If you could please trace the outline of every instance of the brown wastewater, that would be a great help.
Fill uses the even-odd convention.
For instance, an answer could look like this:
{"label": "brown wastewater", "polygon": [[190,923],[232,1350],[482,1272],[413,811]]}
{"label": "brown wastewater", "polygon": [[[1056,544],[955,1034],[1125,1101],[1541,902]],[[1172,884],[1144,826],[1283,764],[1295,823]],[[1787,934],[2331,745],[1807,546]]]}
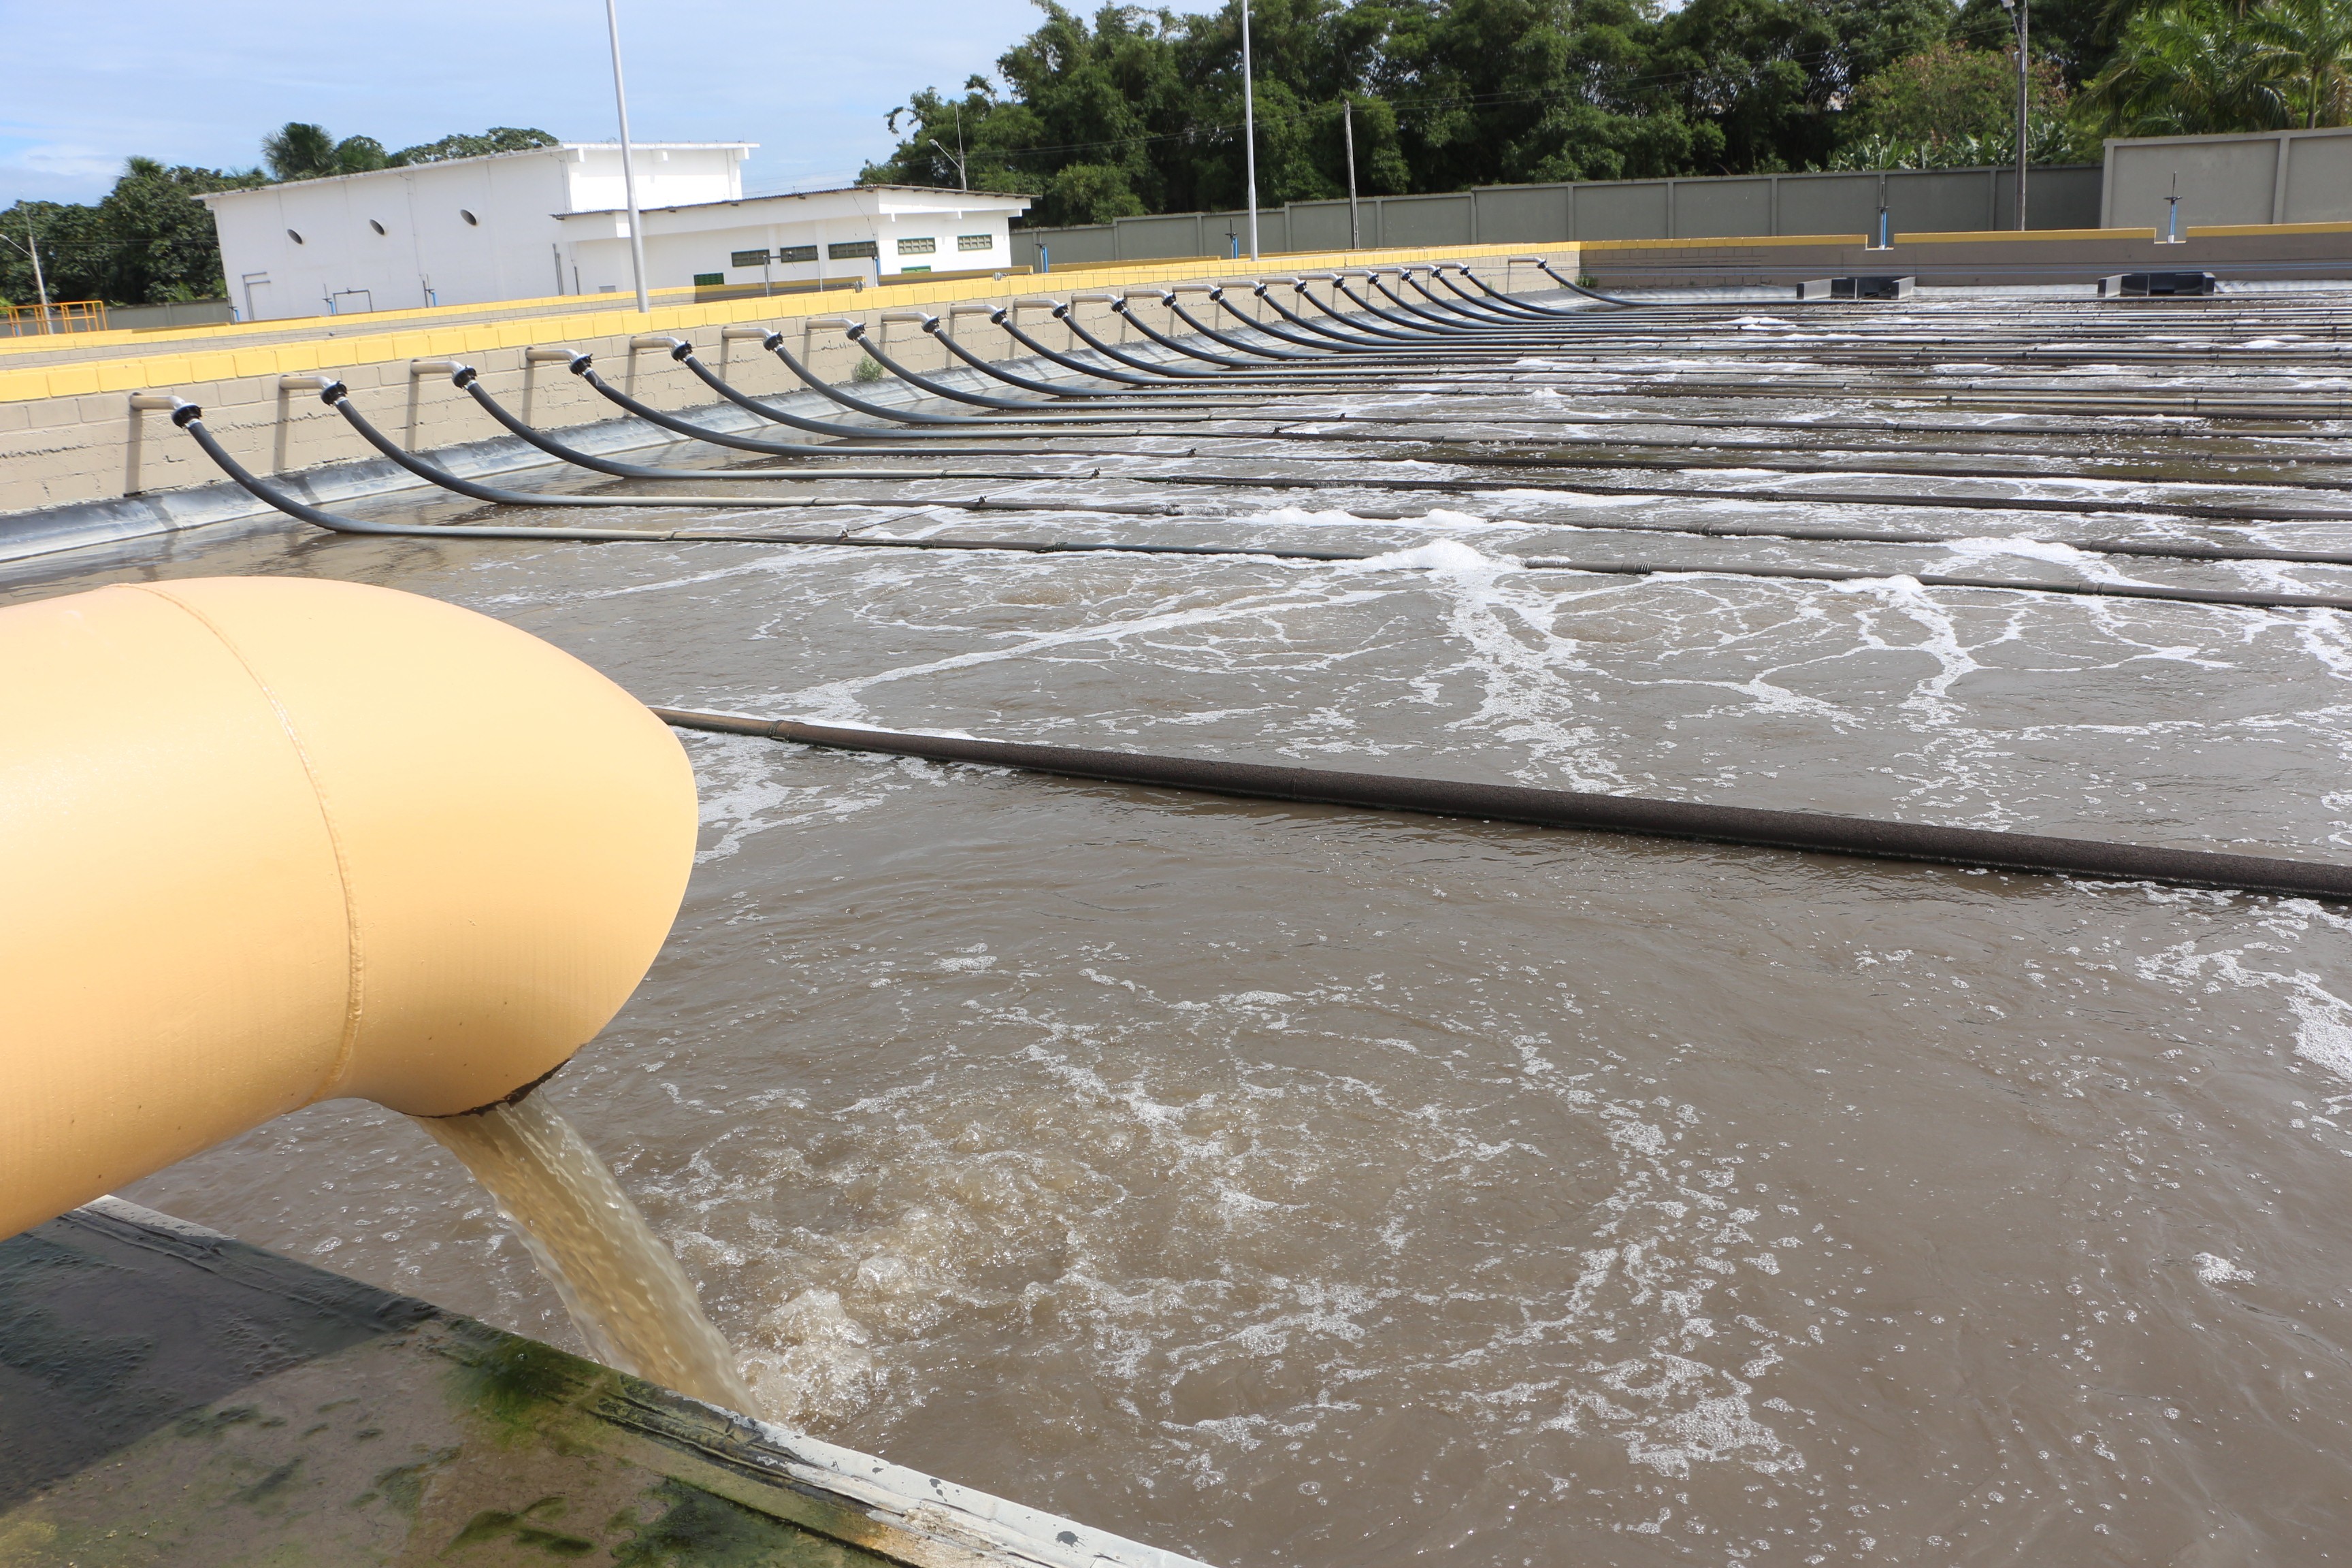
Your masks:
{"label": "brown wastewater", "polygon": [[[593,1354],[853,1448],[1214,1563],[1391,1568],[1439,1553],[1460,1564],[2326,1564],[2352,1547],[2352,910],[2300,901],[1233,801],[691,734],[704,837],[673,939],[627,1009],[515,1116],[439,1136],[499,1197],[407,1119],[350,1100],[312,1107],[145,1181],[125,1196],[331,1268]],[[1360,563],[335,537],[268,519],[0,568],[9,603],[116,581],[248,572],[362,580],[471,606],[560,645],[653,703],[1002,738],[1557,786],[2325,859],[2352,859],[2352,621],[2340,613],[1921,588],[1921,571],[2085,571],[2049,513],[1971,511],[1954,547],[1648,539],[1643,557],[1884,567],[1858,583],[1547,574],[1514,563],[1582,522],[1810,520],[1833,514],[1738,491],[1801,481],[1731,470],[1653,475],[1642,498],[1557,488],[1400,500],[1367,470],[1362,492],[1186,491],[1187,520],[1030,515],[982,528],[1391,550]],[[670,1322],[637,1329],[663,1263],[577,1251],[609,1197],[636,1206],[734,1352]],[[1555,384],[1395,398],[1414,413],[1617,410],[1673,436],[1676,408]],[[552,1212],[519,1173],[577,1161],[549,1112],[575,1125],[618,1180],[524,1242],[499,1212]],[[2279,569],[2130,563],[2147,581],[2284,583]],[[411,497],[343,508],[379,520],[464,520],[479,509]],[[2012,437],[2003,494],[2036,492],[2037,451],[2082,439]],[[1842,502],[1838,521],[1919,527],[1922,515]],[[1830,407],[1796,393],[1740,411],[1797,419]],[[2294,581],[2345,593],[2352,571],[2299,567]],[[2352,545],[2347,523],[2295,538]]]}
{"label": "brown wastewater", "polygon": [[418,1126],[453,1154],[485,1188],[559,1297],[593,1359],[722,1407],[757,1415],[761,1403],[745,1384],[730,1347],[703,1312],[690,1280],[576,1128],[539,1098],[530,1097],[462,1115],[415,1119]]}

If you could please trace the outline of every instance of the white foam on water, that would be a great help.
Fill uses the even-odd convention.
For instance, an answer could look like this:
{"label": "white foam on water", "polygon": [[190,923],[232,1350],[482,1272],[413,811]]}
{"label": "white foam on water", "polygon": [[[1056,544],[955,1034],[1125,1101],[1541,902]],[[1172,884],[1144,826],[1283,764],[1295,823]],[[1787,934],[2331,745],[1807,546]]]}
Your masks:
{"label": "white foam on water", "polygon": [[1935,569],[1941,572],[1958,564],[1972,564],[2006,558],[2030,560],[2063,565],[2092,580],[2117,584],[2141,584],[2145,581],[2120,572],[2108,557],[2084,551],[2063,542],[2005,536],[1969,536],[1936,547],[1948,552],[1948,560]]}
{"label": "white foam on water", "polygon": [[1234,517],[1234,521],[1302,527],[1346,527],[1390,530],[1404,527],[1429,527],[1465,531],[1488,531],[1513,526],[1454,509],[1433,507],[1419,516],[1368,518],[1337,508],[1311,509],[1286,506]]}
{"label": "white foam on water", "polygon": [[1460,575],[1490,576],[1496,574],[1525,570],[1519,563],[1486,554],[1455,540],[1442,539],[1374,556],[1360,562],[1344,563],[1343,569],[1349,572],[1417,570]]}
{"label": "white foam on water", "polygon": [[[1757,1209],[1740,1205],[1742,1156],[1710,1138],[1708,1118],[1694,1105],[1619,1098],[1535,1055],[1513,1091],[1567,1112],[1584,1136],[1538,1149],[1498,1127],[1486,1096],[1440,1093],[1454,1068],[1433,1061],[1378,1084],[1333,1067],[1258,1065],[1249,1042],[1276,1020],[1374,1001],[1334,986],[1170,998],[1116,974],[1124,1003],[1085,1016],[1026,991],[991,994],[982,1015],[1032,1037],[1028,1047],[867,1097],[829,1118],[832,1158],[789,1179],[839,1196],[853,1222],[773,1237],[776,1308],[746,1338],[746,1366],[786,1424],[834,1431],[919,1387],[929,1347],[1018,1313],[1024,1355],[1119,1394],[1099,1415],[1156,1475],[1214,1488],[1276,1443],[1347,1449],[1360,1409],[1412,1403],[1465,1411],[1483,1443],[1544,1429],[1606,1437],[1632,1473],[1673,1478],[1722,1465],[1811,1496],[1819,1482],[1757,1401],[1786,1350],[1840,1331],[1840,1319],[1798,1306],[1822,1289],[1825,1253],[1796,1281],[1758,1259]],[[1426,1226],[1468,1171],[1507,1184],[1567,1177],[1595,1194],[1558,1292],[1467,1277],[1431,1297],[1420,1245],[1389,1229]],[[1709,1307],[1732,1280],[1743,1287],[1736,1310]],[[1538,1268],[1551,1247],[1500,1254]],[[1262,1244],[1287,1259],[1277,1272],[1259,1261]],[[757,1209],[762,1194],[748,1188],[728,1201]],[[1229,1408],[1231,1388],[1250,1389],[1247,1409]]]}
{"label": "white foam on water", "polygon": [[[1300,575],[1280,587],[1246,593],[1220,602],[1170,605],[1158,611],[1053,630],[1008,634],[993,647],[941,656],[868,674],[824,681],[775,696],[798,716],[849,723],[873,723],[862,696],[880,687],[1002,663],[1035,658],[1058,650],[1139,643],[1174,632],[1262,621],[1271,616],[1310,607],[1328,609],[1375,597],[1379,589],[1347,590],[1328,574]],[[1181,599],[1186,592],[1182,578],[1171,583],[1170,599]],[[1028,563],[1050,572],[1060,569],[1059,563]]]}
{"label": "white foam on water", "polygon": [[2214,1254],[2200,1252],[2195,1256],[2194,1261],[2197,1277],[2207,1285],[2218,1286],[2234,1282],[2252,1281],[2255,1277],[2252,1271],[2237,1266],[2229,1259]]}

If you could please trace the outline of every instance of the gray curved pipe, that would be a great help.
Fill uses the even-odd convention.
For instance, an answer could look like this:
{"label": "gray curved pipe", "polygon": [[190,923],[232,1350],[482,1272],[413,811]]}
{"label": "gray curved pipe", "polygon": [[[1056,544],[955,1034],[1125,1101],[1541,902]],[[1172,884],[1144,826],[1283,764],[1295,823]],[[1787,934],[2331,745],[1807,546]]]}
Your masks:
{"label": "gray curved pipe", "polygon": [[[555,458],[621,479],[660,479],[669,483],[714,476],[617,461],[571,447],[520,419],[487,390],[470,364],[458,364],[448,379],[509,432]],[[911,472],[897,467],[887,470],[849,470],[836,467],[824,472],[772,472],[769,469],[726,473],[727,479],[1012,479],[1024,475],[971,475],[967,472]],[[795,454],[814,458],[889,458],[889,455],[927,458],[1001,456],[989,449],[940,449],[937,447],[867,447],[843,452],[840,447],[795,447]]]}
{"label": "gray curved pipe", "polygon": [[[168,404],[174,425],[184,430],[233,482],[270,506],[299,521],[332,531],[350,534],[440,539],[638,542],[720,542],[772,544],[814,543],[972,550],[995,549],[1033,552],[1071,550],[1120,551],[1150,548],[1155,553],[1236,553],[1201,547],[1153,547],[979,541],[864,539],[844,533],[793,534],[719,529],[644,530],[378,523],[345,517],[309,504],[252,474],[218,442],[203,422],[201,406],[173,397]],[[1030,513],[1041,510],[1150,516],[1166,515],[1174,510],[1164,503],[1057,505],[1047,507],[982,498],[936,499],[899,502],[789,500],[765,503],[919,511],[931,509]],[[456,478],[428,465],[415,465],[411,469],[440,485]],[[1334,560],[1347,558],[1330,552],[1258,552],[1298,559]],[[762,503],[702,497],[696,504],[732,507]],[[533,506],[565,499],[507,492]],[[465,480],[446,486],[464,494]],[[468,496],[472,499],[497,500],[495,493]],[[615,500],[609,504],[656,504]]]}
{"label": "gray curved pipe", "polygon": [[[310,505],[254,476],[234,458],[203,425],[200,406],[161,394],[134,395],[134,407],[169,407],[172,417],[232,480],[266,503],[297,519],[336,532],[439,539],[466,538],[524,541],[677,542],[719,542],[774,544],[836,544],[896,548],[1050,553],[1127,553],[1197,557],[1237,557],[1331,562],[1370,559],[1378,552],[1050,542],[869,539],[837,533],[788,535],[714,529],[650,530],[383,524],[346,518]],[[2138,599],[2270,609],[2323,608],[2352,611],[2352,597],[2310,595],[2259,594],[2090,583],[2064,584],[2028,584],[1921,573],[1913,578],[1923,585],[2063,595]],[[1681,575],[1744,576],[1800,581],[1861,581],[1884,576],[1883,573],[1774,567],[1700,567],[1635,563],[1580,563],[1528,557],[1528,568],[1625,576]],[[1042,509],[1024,503],[992,501],[984,497],[970,500],[906,502],[908,510],[943,507],[972,510],[1033,512],[1043,509],[1164,515],[1169,508],[1106,506]]]}
{"label": "gray curved pipe", "polygon": [[1555,271],[1548,261],[1538,257],[1534,264],[1543,272],[1570,291],[1593,300],[1623,309],[1643,309],[1643,302],[1630,300],[1601,293],[1563,278]]}
{"label": "gray curved pipe", "polygon": [[[1554,313],[1537,311],[1507,296],[1488,291],[1492,298],[1483,298],[1464,289],[1447,276],[1445,266],[1440,265],[1432,269],[1438,282],[1464,300],[1496,313],[1499,317],[1523,322],[1563,319]],[[1478,282],[1466,263],[1456,263],[1456,268],[1474,282]]]}
{"label": "gray curved pipe", "polygon": [[1490,333],[1495,330],[1491,324],[1466,320],[1458,313],[1444,315],[1407,300],[1387,285],[1380,271],[1367,273],[1367,281],[1371,288],[1417,321],[1428,322],[1433,330],[1465,338]]}
{"label": "gray curved pipe", "polygon": [[1162,376],[1183,379],[1219,382],[1226,380],[1208,372],[1136,358],[1097,338],[1078,319],[1070,303],[1055,307],[1053,314],[1092,348],[1120,363]]}
{"label": "gray curved pipe", "polygon": [[1418,336],[1413,340],[1425,342],[1450,334],[1422,321],[1406,317],[1400,317],[1367,300],[1349,287],[1345,278],[1334,278],[1333,288],[1368,314]]}
{"label": "gray curved pipe", "polygon": [[[1299,298],[1328,317],[1352,330],[1363,332],[1392,343],[1427,349],[1436,341],[1431,334],[1400,330],[1383,315],[1356,301],[1373,320],[1366,320],[1342,313],[1333,304],[1318,299],[1312,292],[1305,279],[1296,287]],[[1330,278],[1335,293],[1349,293],[1336,278]]]}
{"label": "gray curved pipe", "polygon": [[[1458,318],[1470,320],[1484,326],[1525,326],[1530,324],[1529,319],[1501,310],[1484,301],[1475,300],[1455,289],[1448,289],[1454,297],[1449,300],[1422,282],[1413,268],[1403,268],[1399,272],[1403,282],[1433,304]],[[1441,268],[1433,265],[1428,269],[1433,279],[1444,282]]]}
{"label": "gray curved pipe", "polygon": [[[1301,353],[1245,342],[1218,331],[1199,320],[1184,306],[1179,295],[1171,290],[1162,295],[1161,303],[1174,316],[1202,336],[1237,352],[1284,363],[1299,363],[1310,361],[1331,363],[1331,357],[1327,352]],[[1358,374],[1358,367],[1349,365],[1343,369],[1351,377]]]}
{"label": "gray curved pipe", "polygon": [[1122,298],[1112,302],[1111,309],[1154,342],[1192,358],[1228,368],[1265,374],[1269,367],[1196,349],[1158,331],[1141,319]]}
{"label": "gray curved pipe", "polygon": [[[921,323],[924,331],[939,342],[947,352],[976,370],[1007,384],[1059,397],[1134,397],[1136,393],[1125,386],[1102,387],[1075,386],[1035,380],[1003,368],[962,346],[937,316],[927,316]],[[1099,379],[1114,379],[1100,370],[1087,370],[1082,373]]]}
{"label": "gray curved pipe", "polygon": [[551,494],[509,489],[457,476],[405,450],[364,417],[348,397],[348,389],[339,381],[330,381],[319,390],[322,401],[341,415],[364,440],[399,467],[439,487],[469,499],[499,504],[563,508],[741,508],[801,510],[840,503],[817,498],[790,497],[659,496],[656,497]]}
{"label": "gray curved pipe", "polygon": [[[1318,342],[1295,334],[1258,320],[1244,311],[1228,298],[1223,288],[1220,287],[1210,291],[1207,297],[1237,322],[1279,341],[1312,350],[1325,355],[1345,352],[1349,346],[1334,341]],[[1254,285],[1254,289],[1262,297],[1265,286],[1262,283]]]}
{"label": "gray curved pipe", "polygon": [[[1253,286],[1253,294],[1270,306],[1285,320],[1303,329],[1330,339],[1354,352],[1391,352],[1392,345],[1381,339],[1341,331],[1335,328],[1309,320],[1292,310],[1275,297],[1268,283],[1259,282]],[[1294,281],[1294,290],[1312,300],[1305,282]]]}
{"label": "gray curved pipe", "polygon": [[[1014,319],[1010,307],[1000,307],[993,310],[988,319],[1004,331],[1017,342],[1050,362],[1079,373],[1131,385],[1165,388],[1168,384],[1165,377],[1156,380],[1125,371],[1090,365],[1048,347],[1021,328]],[[1047,300],[1046,304],[1058,316],[1068,305]]]}
{"label": "gray curved pipe", "polygon": [[1003,428],[1006,422],[958,415],[945,415],[913,409],[894,409],[863,400],[821,379],[786,348],[782,332],[770,332],[761,345],[773,354],[809,389],[844,407],[897,423],[932,426]]}
{"label": "gray curved pipe", "polygon": [[[903,365],[875,343],[867,342],[869,331],[863,322],[850,322],[845,335],[887,371],[929,394],[968,405],[1024,414],[1051,409],[1051,405],[1026,399],[1007,398],[955,389]],[[1206,416],[1150,414],[1145,415],[1072,415],[1047,412],[1044,417],[1024,421],[1046,426],[1181,423],[1195,421]]]}
{"label": "gray curved pipe", "polygon": [[[805,455],[805,444],[772,442],[708,429],[646,405],[606,383],[593,368],[593,355],[578,354],[569,362],[569,368],[608,401],[664,429],[723,447],[771,455],[793,456]],[[912,432],[893,432],[901,438]],[[860,405],[861,411],[879,412]]]}

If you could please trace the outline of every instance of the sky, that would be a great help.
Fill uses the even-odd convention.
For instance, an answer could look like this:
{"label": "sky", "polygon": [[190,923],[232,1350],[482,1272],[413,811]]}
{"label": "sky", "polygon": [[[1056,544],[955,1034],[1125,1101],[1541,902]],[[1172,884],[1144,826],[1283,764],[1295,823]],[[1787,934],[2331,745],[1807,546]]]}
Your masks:
{"label": "sky", "polygon": [[[0,92],[0,208],[20,198],[89,202],[105,195],[129,155],[214,167],[254,167],[262,136],[289,120],[320,122],[334,135],[370,134],[391,149],[498,125],[541,128],[564,140],[614,140],[616,132],[603,0],[401,0],[395,5],[295,5],[280,0],[208,0],[191,10],[148,0],[85,0],[75,5],[0,0],[10,62]],[[883,117],[926,85],[951,90],[1035,26],[1040,14],[1027,0],[618,0],[633,137],[644,141],[751,141],[761,144],[743,169],[750,194],[851,184],[860,166],[894,145]]]}

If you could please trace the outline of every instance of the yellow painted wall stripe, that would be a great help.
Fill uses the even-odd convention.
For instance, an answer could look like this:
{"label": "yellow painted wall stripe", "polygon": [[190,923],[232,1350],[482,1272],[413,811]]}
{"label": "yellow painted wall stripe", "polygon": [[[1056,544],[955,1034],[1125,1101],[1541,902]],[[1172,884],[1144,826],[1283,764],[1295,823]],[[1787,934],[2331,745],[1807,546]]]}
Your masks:
{"label": "yellow painted wall stripe", "polygon": [[1891,237],[1895,244],[1944,244],[2099,240],[2153,241],[2156,232],[2153,227],[2143,228],[1967,231],[1931,231],[1895,233]]}
{"label": "yellow painted wall stripe", "polygon": [[1580,241],[1580,249],[1590,251],[1652,249],[1706,249],[1736,247],[1861,246],[1868,244],[1865,235],[1835,235],[1726,237]]}
{"label": "yellow painted wall stripe", "polygon": [[2258,237],[2270,236],[2352,234],[2352,222],[2315,222],[2310,223],[2224,226],[2190,226],[2184,231],[2188,237]]}
{"label": "yellow painted wall stripe", "polygon": [[[305,374],[420,357],[457,356],[541,343],[667,331],[677,332],[752,321],[951,302],[1013,294],[1024,285],[1061,290],[1139,281],[1132,268],[1108,268],[1097,271],[1076,269],[1015,279],[883,285],[845,297],[839,291],[658,307],[642,316],[632,309],[509,319],[247,347],[205,345],[183,353],[0,371],[0,403],[177,386],[241,377]],[[1577,246],[1493,245],[1292,254],[1276,272],[1321,267],[1500,257],[1539,252],[1573,260]],[[1236,265],[1226,258],[1169,264],[1153,276],[1171,280],[1234,275]]]}

